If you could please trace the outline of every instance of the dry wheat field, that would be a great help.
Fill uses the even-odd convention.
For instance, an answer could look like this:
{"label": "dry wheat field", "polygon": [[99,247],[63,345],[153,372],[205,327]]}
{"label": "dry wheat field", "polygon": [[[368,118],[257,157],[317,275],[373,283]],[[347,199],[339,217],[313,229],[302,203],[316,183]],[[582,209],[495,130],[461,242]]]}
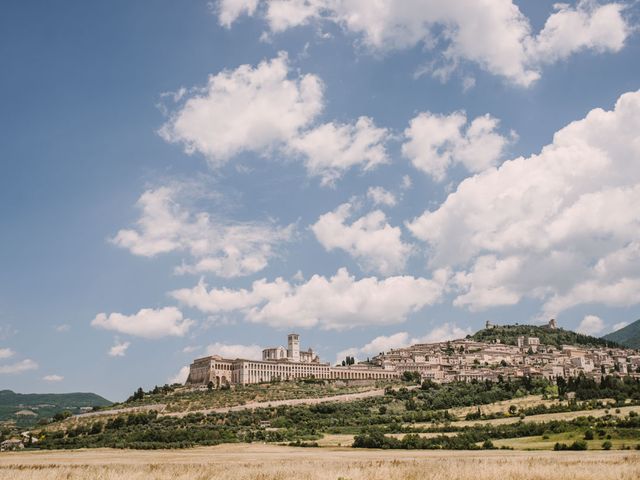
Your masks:
{"label": "dry wheat field", "polygon": [[7,453],[0,455],[0,478],[16,480],[74,480],[79,479],[112,480],[141,480],[164,479],[193,480],[282,480],[293,478],[304,480],[386,480],[390,479],[441,480],[449,479],[464,480],[571,480],[635,480],[640,478],[640,454],[632,451],[585,452],[449,451],[357,451],[350,449],[307,449],[254,444],[250,445],[228,445],[175,451],[128,451],[104,449],[69,451]]}

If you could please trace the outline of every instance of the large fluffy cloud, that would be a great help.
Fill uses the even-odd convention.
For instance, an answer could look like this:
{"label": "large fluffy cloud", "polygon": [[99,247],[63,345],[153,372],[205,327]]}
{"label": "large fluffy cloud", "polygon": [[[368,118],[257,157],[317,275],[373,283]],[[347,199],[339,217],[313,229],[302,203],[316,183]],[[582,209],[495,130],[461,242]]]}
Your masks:
{"label": "large fluffy cloud", "polygon": [[410,48],[420,44],[439,53],[431,59],[428,69],[438,76],[445,77],[463,61],[473,62],[485,70],[522,86],[528,86],[539,78],[543,64],[564,59],[581,50],[593,50],[597,52],[618,52],[622,47],[631,30],[623,16],[624,5],[620,3],[601,4],[592,0],[581,0],[575,5],[557,4],[540,32],[534,35],[529,21],[511,0],[480,0],[476,1],[456,0],[379,0],[277,0],[263,1],[264,8],[258,8],[256,0],[221,0],[219,4],[219,22],[228,27],[242,14],[252,15],[262,11],[271,31],[275,33],[294,27],[320,21],[334,22],[345,30],[357,36],[365,47],[378,53]]}
{"label": "large fluffy cloud", "polygon": [[355,207],[350,203],[344,203],[334,211],[321,215],[318,220],[311,228],[317,239],[327,251],[341,249],[352,255],[365,271],[375,271],[385,275],[396,273],[402,270],[412,249],[410,245],[402,242],[400,227],[392,227],[387,221],[386,216],[381,210],[375,210],[359,218],[350,224],[346,223],[352,215]]}
{"label": "large fluffy cloud", "polygon": [[108,315],[105,313],[100,313],[92,320],[91,325],[98,328],[115,331],[121,333],[136,336],[153,339],[169,336],[184,336],[195,322],[191,320],[183,318],[183,314],[175,307],[165,307],[158,309],[141,309],[136,314],[128,315],[117,313],[112,313]]}
{"label": "large fluffy cloud", "polygon": [[466,115],[462,112],[456,112],[449,115],[438,115],[427,112],[423,112],[413,118],[405,132],[406,141],[402,146],[402,152],[405,157],[409,158],[416,168],[430,175],[435,179],[439,181],[443,180],[448,167],[455,163],[461,163],[470,171],[474,173],[482,171],[496,164],[509,140],[508,138],[496,132],[499,123],[498,120],[489,115],[477,117],[464,128],[467,123]]}
{"label": "large fluffy cloud", "polygon": [[[368,170],[388,161],[384,145],[389,135],[386,129],[377,127],[369,117],[361,117],[354,123],[341,124],[333,122],[318,124],[313,123],[324,106],[322,81],[314,74],[292,74],[286,53],[281,53],[277,58],[261,62],[257,66],[243,65],[231,71],[226,71],[210,76],[207,87],[186,90],[175,96],[180,103],[159,132],[166,141],[182,144],[188,153],[198,152],[205,156],[212,167],[218,167],[240,152],[253,152],[265,157],[273,153],[301,159],[310,175],[320,177],[323,184],[331,184],[347,170],[356,166]],[[243,11],[236,4],[232,11]]]}
{"label": "large fluffy cloud", "polygon": [[159,132],[167,141],[183,143],[187,152],[199,152],[206,156],[213,165],[224,163],[232,156],[243,151],[252,151],[260,153],[296,135],[300,129],[308,125],[322,111],[322,83],[316,75],[304,75],[289,79],[289,69],[286,55],[282,54],[269,61],[263,61],[257,66],[243,65],[232,71],[226,71],[210,76],[207,86],[185,96],[184,103]]}
{"label": "large fluffy cloud", "polygon": [[448,278],[447,271],[437,271],[433,279],[417,278],[410,276],[395,276],[380,280],[375,277],[368,277],[357,280],[343,268],[330,278],[316,274],[304,283],[292,284],[279,278],[272,282],[261,280],[254,282],[251,289],[208,289],[202,281],[195,288],[172,291],[171,295],[185,305],[210,313],[239,311],[249,322],[264,323],[277,327],[318,327],[339,330],[360,326],[394,324],[404,321],[407,315],[440,300]]}
{"label": "large fluffy cloud", "polygon": [[525,297],[543,299],[545,315],[554,315],[576,305],[592,302],[615,306],[626,306],[640,303],[640,124],[640,91],[621,95],[612,111],[593,109],[584,119],[571,123],[556,133],[552,143],[544,147],[539,154],[509,161],[464,180],[438,209],[426,212],[407,225],[414,235],[428,243],[431,267],[436,268],[450,266],[456,269],[455,281],[461,290],[454,303],[474,309],[515,304]]}
{"label": "large fluffy cloud", "polygon": [[594,0],[582,0],[578,2],[577,7],[573,7],[566,3],[557,3],[554,7],[558,10],[548,18],[542,30],[530,46],[529,55],[541,63],[551,63],[568,57],[575,52],[583,50],[593,50],[597,52],[618,51],[623,48],[626,39],[631,31],[630,27],[622,16],[622,12],[624,7],[622,3],[611,3],[600,5]]}
{"label": "large fluffy cloud", "polygon": [[136,203],[142,214],[137,221],[135,229],[124,229],[119,231],[112,241],[117,245],[130,250],[133,254],[150,257],[160,254],[175,251],[188,252],[193,259],[193,264],[184,264],[176,271],[194,273],[211,272],[223,277],[235,277],[254,273],[266,267],[270,258],[275,254],[279,245],[291,239],[294,226],[278,227],[271,223],[251,222],[232,222],[223,218],[216,218],[205,212],[194,213],[179,203],[180,192],[178,188],[170,187],[160,187],[145,192]]}

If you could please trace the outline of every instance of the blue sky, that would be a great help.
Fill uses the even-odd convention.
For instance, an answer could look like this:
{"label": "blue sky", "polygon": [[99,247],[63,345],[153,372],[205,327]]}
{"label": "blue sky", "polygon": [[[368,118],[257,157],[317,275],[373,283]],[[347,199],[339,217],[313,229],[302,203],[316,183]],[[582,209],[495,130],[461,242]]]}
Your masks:
{"label": "blue sky", "polygon": [[364,3],[321,0],[282,3],[252,0],[193,2],[34,2],[6,2],[0,16],[0,163],[0,387],[24,391],[93,391],[120,400],[140,385],[146,388],[175,378],[193,358],[213,352],[251,357],[264,346],[281,344],[293,329],[328,362],[348,353],[362,358],[416,340],[436,340],[475,331],[487,320],[501,323],[538,322],[555,315],[562,326],[600,335],[638,318],[640,263],[638,203],[640,199],[640,47],[637,4],[583,1],[556,8],[547,1],[497,1],[466,8],[459,3],[417,0],[365,8]]}

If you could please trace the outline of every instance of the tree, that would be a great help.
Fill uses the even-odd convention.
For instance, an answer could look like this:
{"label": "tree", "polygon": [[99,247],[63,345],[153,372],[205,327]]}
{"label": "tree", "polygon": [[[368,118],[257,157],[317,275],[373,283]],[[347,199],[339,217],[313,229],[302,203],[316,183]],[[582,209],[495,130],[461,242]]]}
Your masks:
{"label": "tree", "polygon": [[64,411],[56,413],[53,418],[55,422],[56,421],[61,421],[72,416],[72,415],[71,411],[67,410],[64,410]]}
{"label": "tree", "polygon": [[490,439],[488,439],[484,441],[482,447],[485,449],[493,449],[495,448],[494,445]]}
{"label": "tree", "polygon": [[92,423],[92,425],[89,433],[93,435],[98,434],[102,432],[104,426],[103,422],[99,421]]}
{"label": "tree", "polygon": [[589,430],[585,431],[584,440],[592,440],[594,439],[594,435],[593,431]]}
{"label": "tree", "polygon": [[559,397],[564,398],[565,395],[567,391],[567,383],[563,376],[558,376],[556,379],[556,385],[557,383]]}
{"label": "tree", "polygon": [[212,391],[214,387],[214,385],[212,381],[209,381],[207,385],[207,389],[208,391]]}
{"label": "tree", "polygon": [[354,365],[355,363],[355,358],[352,356],[347,356],[342,362],[342,366],[347,366]]}
{"label": "tree", "polygon": [[448,341],[446,347],[445,351],[447,355],[451,355],[454,353],[454,349],[452,346],[450,341]]}
{"label": "tree", "polygon": [[605,450],[610,450],[612,447],[612,442],[608,440],[607,439],[604,443],[603,441],[602,448]]}
{"label": "tree", "polygon": [[411,382],[419,383],[421,380],[421,376],[419,372],[417,371],[404,371],[402,375],[402,378],[404,381]]}
{"label": "tree", "polygon": [[136,391],[133,396],[133,400],[141,400],[143,399],[145,394],[143,389],[141,388],[143,387],[139,387]]}

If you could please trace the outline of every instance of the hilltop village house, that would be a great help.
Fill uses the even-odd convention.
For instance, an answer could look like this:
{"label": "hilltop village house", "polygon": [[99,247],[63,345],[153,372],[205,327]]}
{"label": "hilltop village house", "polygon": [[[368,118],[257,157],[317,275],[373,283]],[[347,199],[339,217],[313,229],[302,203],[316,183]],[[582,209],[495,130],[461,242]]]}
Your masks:
{"label": "hilltop village house", "polygon": [[[564,345],[560,348],[541,344],[538,337],[518,337],[515,345],[502,344],[498,341],[490,343],[466,339],[424,344],[418,344],[381,353],[369,361],[343,366],[332,366],[328,363],[322,363],[313,350],[300,351],[299,334],[288,334],[288,348],[278,347],[263,349],[262,360],[228,359],[215,355],[197,359],[191,364],[187,385],[204,386],[210,383],[216,388],[227,385],[241,385],[309,378],[333,380],[368,380],[400,378],[404,372],[418,372],[423,379],[441,383],[457,381],[488,380],[496,381],[500,377],[505,379],[528,376],[546,378],[552,381],[561,376],[566,378],[582,374],[599,380],[603,375],[616,374],[640,377],[640,354],[631,349]],[[555,319],[548,324],[549,329],[556,329]]]}

